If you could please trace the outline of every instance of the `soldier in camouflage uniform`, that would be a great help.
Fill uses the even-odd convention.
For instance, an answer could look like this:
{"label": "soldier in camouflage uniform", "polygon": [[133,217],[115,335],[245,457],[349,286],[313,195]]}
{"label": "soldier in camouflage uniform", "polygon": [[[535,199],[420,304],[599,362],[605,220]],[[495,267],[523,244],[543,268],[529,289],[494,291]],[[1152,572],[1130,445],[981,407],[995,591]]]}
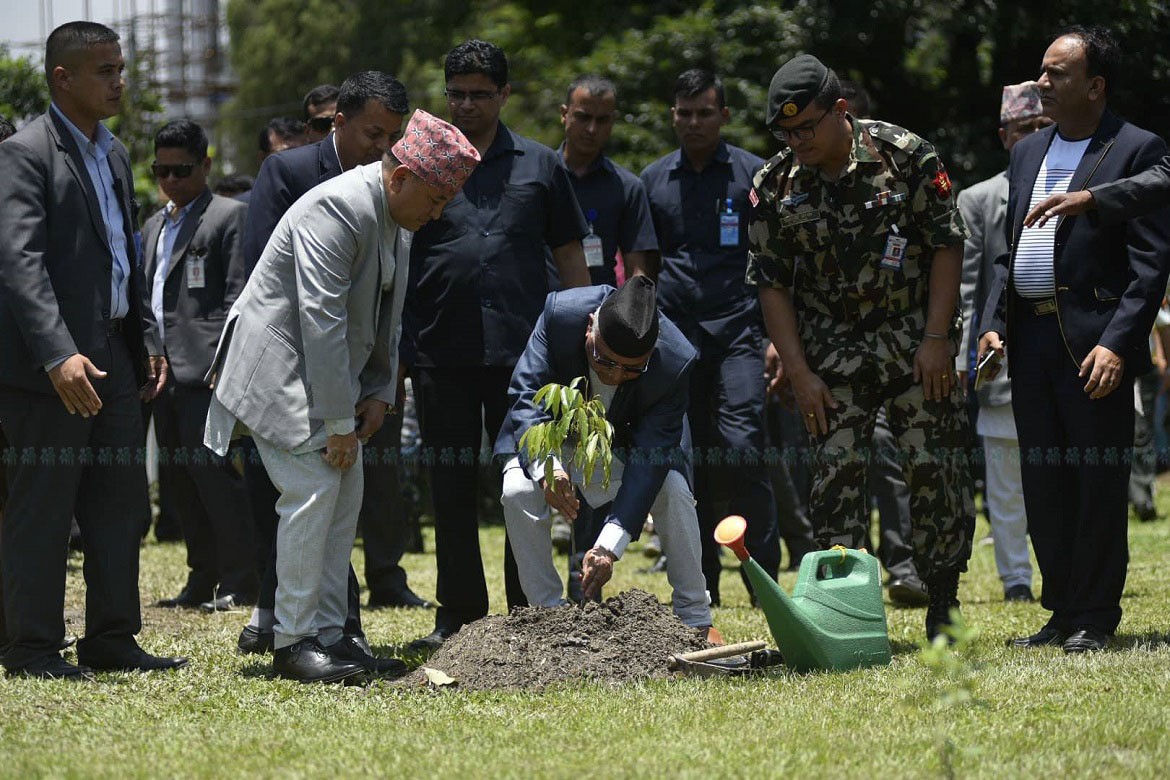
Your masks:
{"label": "soldier in camouflage uniform", "polygon": [[849,116],[837,76],[814,57],[802,54],[779,69],[770,86],[768,126],[790,147],[769,161],[755,177],[747,281],[757,286],[769,334],[776,346],[813,445],[811,512],[819,545],[863,546],[868,525],[866,474],[875,416],[883,406],[899,446],[909,488],[916,565],[929,586],[931,599],[926,618],[927,637],[936,636],[957,604],[958,579],[970,555],[974,516],[971,478],[966,464],[968,423],[953,365],[962,326],[957,305],[965,229],[943,166],[931,144],[900,127]]}

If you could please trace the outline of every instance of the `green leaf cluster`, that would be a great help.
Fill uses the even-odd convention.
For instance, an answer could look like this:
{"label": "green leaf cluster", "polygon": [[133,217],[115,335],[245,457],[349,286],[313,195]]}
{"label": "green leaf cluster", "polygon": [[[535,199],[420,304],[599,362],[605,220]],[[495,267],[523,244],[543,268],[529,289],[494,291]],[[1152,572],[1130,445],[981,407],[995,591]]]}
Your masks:
{"label": "green leaf cluster", "polygon": [[576,377],[568,386],[555,383],[546,384],[535,394],[533,403],[544,408],[552,416],[550,420],[531,426],[521,437],[520,445],[530,462],[544,462],[546,484],[553,481],[552,457],[563,459],[566,446],[573,446],[572,464],[584,475],[584,485],[589,484],[597,465],[601,465],[603,472],[602,486],[608,488],[611,479],[613,426],[607,420],[604,404],[599,397],[587,398],[583,389],[587,386],[584,377]]}

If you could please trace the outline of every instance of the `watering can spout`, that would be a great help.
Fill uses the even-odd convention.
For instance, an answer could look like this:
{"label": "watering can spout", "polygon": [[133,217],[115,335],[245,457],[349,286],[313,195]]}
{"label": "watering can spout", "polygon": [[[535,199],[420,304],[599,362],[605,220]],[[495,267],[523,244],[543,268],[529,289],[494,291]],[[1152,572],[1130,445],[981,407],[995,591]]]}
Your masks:
{"label": "watering can spout", "polygon": [[807,554],[802,561],[796,589],[790,597],[751,557],[744,543],[747,522],[742,516],[729,516],[719,523],[714,534],[716,541],[732,550],[740,561],[768,623],[769,629],[787,665],[798,671],[817,669],[846,669],[890,663],[891,655],[881,585],[880,571],[877,560],[863,551],[841,549]]}

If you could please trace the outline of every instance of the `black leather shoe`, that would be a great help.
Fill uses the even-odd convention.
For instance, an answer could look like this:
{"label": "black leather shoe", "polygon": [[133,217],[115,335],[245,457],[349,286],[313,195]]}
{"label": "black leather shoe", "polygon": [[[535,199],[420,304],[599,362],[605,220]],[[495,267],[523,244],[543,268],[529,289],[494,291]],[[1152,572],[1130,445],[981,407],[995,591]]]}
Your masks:
{"label": "black leather shoe", "polygon": [[932,643],[939,634],[946,636],[948,644],[953,644],[954,638],[945,632],[953,623],[953,616],[960,606],[958,591],[960,573],[956,570],[941,570],[933,573],[925,586],[928,596],[925,623],[927,640]]}
{"label": "black leather shoe", "polygon": [[156,602],[155,606],[165,608],[176,608],[174,607],[193,609],[199,608],[202,603],[210,599],[213,594],[195,592],[185,587],[176,597],[160,599]]}
{"label": "black leather shoe", "polygon": [[62,641],[59,648],[60,651],[64,651],[73,646],[78,642],[78,636],[70,634],[65,636]]}
{"label": "black leather shoe", "polygon": [[1029,586],[1022,584],[1018,584],[1005,590],[1004,598],[1005,602],[1034,602],[1035,598]]}
{"label": "black leather shoe", "polygon": [[409,670],[407,664],[397,658],[382,657],[374,655],[366,649],[368,645],[365,641],[353,636],[346,636],[332,645],[327,646],[325,650],[335,658],[344,661],[350,661],[360,664],[366,672],[380,676],[397,677],[405,675]]}
{"label": "black leather shoe", "polygon": [[66,661],[57,654],[31,663],[20,668],[8,669],[6,673],[8,677],[21,677],[48,680],[60,679],[71,680],[93,680],[92,670],[88,667],[75,665]]}
{"label": "black leather shoe", "polygon": [[237,611],[241,609],[245,606],[253,604],[256,599],[240,594],[233,594],[229,593],[204,602],[200,604],[200,609],[205,612],[211,613],[218,612]]}
{"label": "black leather shoe", "polygon": [[244,654],[264,654],[272,652],[274,645],[274,634],[272,630],[263,630],[247,624],[241,632],[237,642],[237,649]]}
{"label": "black leather shoe", "polygon": [[371,609],[390,608],[423,609],[433,609],[435,604],[419,596],[408,588],[395,593],[379,594],[371,594],[367,607]]}
{"label": "black leather shoe", "polygon": [[1063,644],[1068,637],[1067,633],[1051,626],[1046,626],[1035,634],[1029,636],[1010,639],[1007,643],[1008,647],[1027,648],[1058,646]]}
{"label": "black leather shoe", "polygon": [[326,683],[337,682],[364,673],[363,667],[355,662],[338,659],[322,648],[315,638],[306,638],[290,646],[276,649],[274,653],[273,669],[280,677],[306,683]]}
{"label": "black leather shoe", "polygon": [[84,657],[79,651],[79,660],[85,661],[88,666],[97,671],[134,671],[145,672],[174,670],[188,666],[189,660],[185,657],[170,657],[154,656],[138,647],[131,651],[117,656],[92,658]]}
{"label": "black leather shoe", "polygon": [[433,632],[423,637],[413,640],[404,648],[404,652],[408,654],[423,655],[429,656],[439,649],[443,644],[454,632],[439,628],[436,628]]}
{"label": "black leather shoe", "polygon": [[888,586],[888,591],[891,601],[898,605],[908,607],[924,607],[929,605],[930,599],[927,587],[917,576],[906,576],[908,577],[893,579]]}
{"label": "black leather shoe", "polygon": [[1092,628],[1087,628],[1076,631],[1065,640],[1062,646],[1064,652],[1071,654],[1097,652],[1107,649],[1110,639],[1109,635]]}

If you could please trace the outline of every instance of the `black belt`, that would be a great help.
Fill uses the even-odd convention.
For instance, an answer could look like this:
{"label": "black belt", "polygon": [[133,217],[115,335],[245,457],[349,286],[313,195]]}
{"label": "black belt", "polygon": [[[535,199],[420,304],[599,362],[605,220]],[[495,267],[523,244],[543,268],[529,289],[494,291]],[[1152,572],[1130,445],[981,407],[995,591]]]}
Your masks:
{"label": "black belt", "polygon": [[122,332],[124,319],[112,319],[107,321],[106,330],[107,335],[114,335]]}
{"label": "black belt", "polygon": [[1055,297],[1039,298],[1028,298],[1017,295],[1018,305],[1025,307],[1025,311],[1036,316],[1046,316],[1057,312],[1057,302]]}

